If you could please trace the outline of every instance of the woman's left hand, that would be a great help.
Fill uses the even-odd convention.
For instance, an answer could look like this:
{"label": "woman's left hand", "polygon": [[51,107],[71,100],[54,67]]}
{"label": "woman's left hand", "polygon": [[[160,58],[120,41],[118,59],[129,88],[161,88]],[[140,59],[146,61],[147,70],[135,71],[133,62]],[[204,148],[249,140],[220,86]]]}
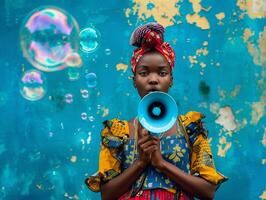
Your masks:
{"label": "woman's left hand", "polygon": [[151,165],[156,168],[160,170],[162,168],[164,160],[161,153],[160,144],[160,139],[157,137],[152,136],[154,137],[152,137],[155,147],[156,145],[156,151],[155,149],[151,155]]}

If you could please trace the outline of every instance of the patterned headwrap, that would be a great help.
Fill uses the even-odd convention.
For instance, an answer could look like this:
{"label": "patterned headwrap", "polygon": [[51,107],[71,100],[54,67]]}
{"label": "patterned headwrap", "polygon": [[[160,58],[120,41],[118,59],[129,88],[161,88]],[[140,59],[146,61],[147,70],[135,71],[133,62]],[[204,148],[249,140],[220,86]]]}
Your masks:
{"label": "patterned headwrap", "polygon": [[135,69],[137,64],[142,56],[146,53],[152,50],[155,50],[162,54],[167,60],[170,65],[171,69],[172,70],[174,66],[175,59],[175,55],[174,51],[168,42],[164,42],[164,27],[157,23],[153,22],[137,27],[132,34],[130,40],[130,44],[134,46],[139,47],[138,48],[134,50],[131,60],[131,68],[133,72],[134,73],[135,73]]}

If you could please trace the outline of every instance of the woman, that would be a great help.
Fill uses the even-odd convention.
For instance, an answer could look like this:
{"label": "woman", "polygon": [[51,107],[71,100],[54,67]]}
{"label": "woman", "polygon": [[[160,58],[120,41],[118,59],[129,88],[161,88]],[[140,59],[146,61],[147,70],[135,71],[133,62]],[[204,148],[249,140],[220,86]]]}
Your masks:
{"label": "woman", "polygon": [[[86,179],[86,183],[91,190],[96,191],[101,191],[102,199],[183,199],[192,199],[195,197],[202,199],[212,199],[216,190],[220,184],[227,179],[216,171],[213,163],[211,150],[207,138],[207,132],[202,125],[201,119],[204,117],[201,113],[195,112],[189,112],[185,115],[179,116],[177,123],[160,138],[152,136],[139,124],[137,118],[130,120],[129,122],[115,119],[104,122],[105,127],[102,132],[102,143],[100,152],[99,167],[98,173]],[[138,91],[141,98],[153,91],[161,91],[167,93],[173,82],[172,71],[174,67],[175,57],[174,51],[168,43],[163,41],[164,29],[162,26],[156,23],[149,23],[139,27],[133,32],[131,39],[131,44],[138,47],[134,52],[131,61],[131,68],[134,75],[133,80],[134,86]]]}

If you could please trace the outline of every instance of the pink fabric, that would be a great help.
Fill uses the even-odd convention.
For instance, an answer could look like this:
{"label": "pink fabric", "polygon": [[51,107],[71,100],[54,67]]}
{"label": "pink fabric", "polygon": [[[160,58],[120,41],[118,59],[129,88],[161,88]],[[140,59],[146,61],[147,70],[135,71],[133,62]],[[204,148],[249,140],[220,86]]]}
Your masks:
{"label": "pink fabric", "polygon": [[[130,193],[129,191],[117,200],[174,200],[175,196],[175,194],[168,191],[164,189],[156,189],[154,190],[145,190],[140,193],[135,197],[129,197]],[[178,200],[192,200],[193,198],[188,195],[187,194],[182,192]],[[154,194],[151,193],[153,192]]]}

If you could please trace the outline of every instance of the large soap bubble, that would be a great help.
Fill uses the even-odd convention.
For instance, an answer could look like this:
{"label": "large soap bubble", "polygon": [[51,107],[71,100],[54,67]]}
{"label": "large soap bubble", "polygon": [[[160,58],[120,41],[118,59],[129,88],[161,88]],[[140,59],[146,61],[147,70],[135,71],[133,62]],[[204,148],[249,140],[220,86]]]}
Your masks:
{"label": "large soap bubble", "polygon": [[20,84],[20,92],[22,96],[26,99],[31,101],[35,101],[40,99],[43,98],[46,93],[46,79],[44,75],[44,74],[39,71],[35,70],[27,70],[22,76]]}
{"label": "large soap bubble", "polygon": [[93,28],[89,27],[91,28],[86,28],[81,31],[79,35],[80,39],[80,43],[82,51],[87,53],[91,53],[95,51],[98,47],[99,45],[100,35],[98,31],[94,28]]}
{"label": "large soap bubble", "polygon": [[43,71],[50,72],[59,70],[64,69],[67,65],[64,60],[71,54],[78,51],[79,45],[79,31],[78,24],[72,16],[66,12],[58,8],[52,7],[43,7],[33,10],[25,20],[21,27],[20,34],[20,42],[23,54],[28,61],[35,67]]}

